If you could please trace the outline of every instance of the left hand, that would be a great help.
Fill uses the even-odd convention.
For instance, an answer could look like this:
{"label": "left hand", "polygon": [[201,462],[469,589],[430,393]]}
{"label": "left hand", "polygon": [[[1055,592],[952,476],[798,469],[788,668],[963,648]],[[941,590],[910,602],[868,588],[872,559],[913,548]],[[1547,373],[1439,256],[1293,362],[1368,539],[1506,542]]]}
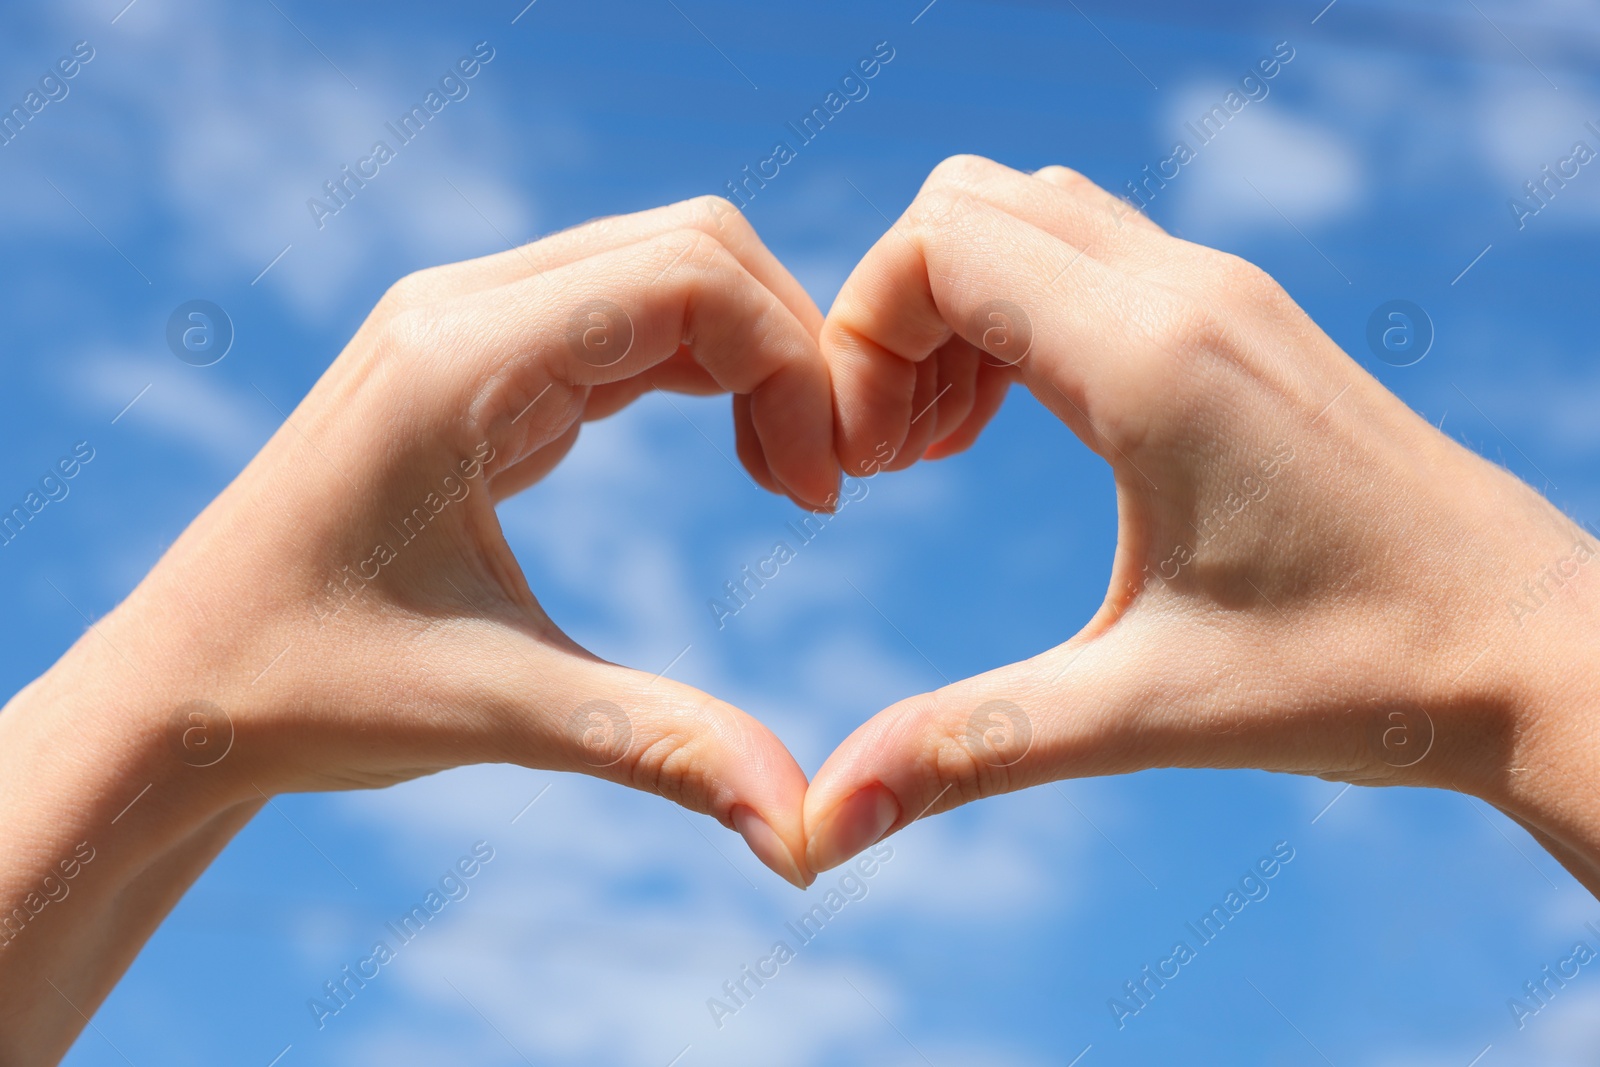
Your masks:
{"label": "left hand", "polygon": [[729,204],[708,198],[634,215],[601,220],[503,254],[411,275],[391,289],[337,360],[245,471],[197,518],[132,594],[0,714],[0,914],[28,902],[81,840],[96,852],[67,909],[46,906],[0,949],[0,1063],[47,1063],[58,1057],[157,923],[230,836],[276,792],[381,786],[466,763],[497,762],[587,773],[659,794],[738,830],[761,860],[795,885],[809,884],[800,814],[807,779],[783,744],[755,718],[690,686],[604,661],[577,645],[541,610],[501,532],[494,504],[543,477],[572,445],[584,421],[610,414],[649,389],[732,394],[739,455],[757,481],[809,507],[826,507],[837,488],[829,375],[816,344],[821,313]]}

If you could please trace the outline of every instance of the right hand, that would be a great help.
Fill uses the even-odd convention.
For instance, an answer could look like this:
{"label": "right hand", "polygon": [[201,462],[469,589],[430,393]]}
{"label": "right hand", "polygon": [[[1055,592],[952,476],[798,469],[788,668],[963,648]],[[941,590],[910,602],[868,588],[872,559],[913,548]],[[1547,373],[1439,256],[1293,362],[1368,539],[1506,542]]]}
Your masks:
{"label": "right hand", "polygon": [[[1050,780],[1168,766],[1265,768],[1357,783],[1443,786],[1480,795],[1522,819],[1591,890],[1600,889],[1600,818],[1585,760],[1595,752],[1593,638],[1600,630],[1600,551],[1573,523],[1521,481],[1456,444],[1417,416],[1338,348],[1265,273],[1238,258],[1172,238],[1129,206],[1062,166],[1027,175],[973,156],[938,166],[906,213],[857,266],[831,309],[821,337],[835,389],[839,458],[848,470],[886,440],[906,464],[970,445],[1016,378],[1113,468],[1120,532],[1105,603],[1066,643],[1013,664],[895,704],[859,728],[820,769],[805,797],[809,866],[823,871],[926,812]],[[1560,570],[1562,582],[1526,614],[1507,610],[1527,580]]]}

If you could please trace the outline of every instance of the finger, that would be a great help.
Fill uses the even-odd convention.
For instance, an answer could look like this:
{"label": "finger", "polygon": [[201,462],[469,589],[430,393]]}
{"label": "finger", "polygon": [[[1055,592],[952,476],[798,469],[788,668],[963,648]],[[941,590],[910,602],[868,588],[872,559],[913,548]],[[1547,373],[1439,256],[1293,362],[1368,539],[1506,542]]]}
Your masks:
{"label": "finger", "polygon": [[1079,172],[1061,165],[1051,165],[1034,172],[1031,177],[1073,194],[1095,205],[1109,217],[1115,226],[1130,226],[1153,236],[1166,237],[1166,231],[1146,215],[1142,209],[1100,187]]}
{"label": "finger", "polygon": [[754,424],[749,397],[734,393],[731,405],[735,434],[736,453],[754,481],[761,487],[777,493],[782,493],[782,488],[774,477],[767,463],[758,432]]}
{"label": "finger", "polygon": [[929,448],[924,458],[931,460],[947,458],[970,448],[1001,407],[1015,375],[1011,368],[980,363],[975,383],[972,405],[964,420],[941,440]]}
{"label": "finger", "polygon": [[577,441],[583,422],[574,422],[560,437],[491,477],[490,482],[490,497],[493,502],[498,503],[537,483],[550,473],[570,451]]}
{"label": "finger", "polygon": [[695,396],[717,395],[724,392],[705,368],[695,362],[692,350],[681,348],[673,356],[633,377],[592,387],[583,408],[582,421],[598,421],[618,412],[648,392],[663,391]]}
{"label": "finger", "polygon": [[[773,478],[802,506],[821,506],[837,488],[838,470],[832,447],[832,393],[828,375],[810,331],[724,247],[697,230],[673,232],[451,302],[422,318],[403,315],[392,328],[403,336],[398,351],[429,353],[417,381],[418,403],[437,413],[445,432],[461,432],[460,411],[469,411],[469,435],[490,438],[516,461],[559,435],[581,411],[578,390],[623,381],[648,371],[686,347],[720,389],[749,396],[750,418]],[[440,405],[441,365],[457,388]]]}
{"label": "finger", "polygon": [[1183,349],[1164,334],[1181,326],[1190,332],[1205,312],[1170,290],[1130,277],[1031,224],[968,195],[937,193],[921,196],[893,230],[873,246],[847,280],[824,326],[821,344],[833,375],[839,459],[848,467],[863,460],[880,440],[903,449],[914,412],[915,367],[946,342],[952,329],[1001,364],[1013,364],[1025,384],[1088,443],[1110,459],[1145,418],[1133,394],[1146,375],[1173,370],[1153,363]]}
{"label": "finger", "polygon": [[808,867],[820,874],[918,819],[975,800],[1070,776],[1115,773],[1137,765],[1138,747],[1125,744],[1116,724],[1148,700],[1129,680],[1138,674],[1117,670],[1117,654],[1109,644],[1078,641],[1037,657],[895,704],[861,726],[830,755],[813,780],[804,802]]}
{"label": "finger", "polygon": [[597,219],[503,252],[416,272],[397,285],[388,310],[393,313],[421,301],[445,301],[500,286],[570,264],[587,257],[633,245],[670,232],[695,229],[720,242],[758,281],[767,286],[814,335],[824,318],[809,294],[763,243],[746,217],[724,198],[709,195],[631,214]]}
{"label": "finger", "polygon": [[[674,204],[628,215],[598,219],[502,253],[416,272],[396,284],[363,326],[363,331],[381,329],[402,311],[429,303],[451,300],[571,264],[588,256],[625,247],[677,230],[696,229],[723,244],[753,276],[767,286],[814,336],[820,328],[823,316],[807,292],[762,242],[744,215],[719,196],[704,196]],[[752,472],[768,468],[759,440],[747,447]],[[647,390],[640,390],[623,400],[624,390],[608,390],[602,397],[620,403],[606,413],[620,409]],[[756,481],[773,492],[784,492],[769,475]]]}
{"label": "finger", "polygon": [[1126,203],[1097,186],[1086,177],[1064,166],[1050,166],[1030,175],[980,156],[965,155],[949,158],[933,170],[922,191],[966,195],[989,204],[1034,225],[1094,257],[1123,268],[1155,262],[1163,245],[1169,243],[1160,229]]}
{"label": "finger", "polygon": [[[1158,227],[1078,173],[1062,166],[1048,167],[1030,176],[979,156],[957,156],[939,165],[925,184],[918,198],[941,206],[968,200],[990,206],[1061,240],[1074,251],[1066,269],[1075,269],[1079,258],[1097,258],[1122,270],[1140,270],[1161,264],[1173,244]],[[861,423],[898,422],[907,380],[914,389],[922,380],[909,378],[870,345],[836,347],[825,343],[824,350],[840,381],[841,453],[847,465],[862,442],[847,439],[846,420],[856,413]],[[863,277],[862,291],[851,296],[897,300],[901,291],[880,281],[875,285]],[[912,429],[899,452],[902,466],[925,454],[920,434]],[[898,355],[907,360],[918,360],[923,344],[915,344]],[[1030,264],[1027,256],[1014,254],[1006,260],[1025,270]],[[851,395],[851,377],[867,385]],[[935,324],[924,325],[929,332],[936,330]],[[902,224],[915,218],[910,211]],[[835,315],[842,303],[835,301]]]}
{"label": "finger", "polygon": [[[973,407],[983,353],[963,338],[953,337],[933,357],[938,362],[940,387],[934,403],[925,415],[932,423],[929,448],[946,437],[965,422]],[[918,455],[925,455],[928,449],[924,448]],[[914,424],[919,416],[913,416]]]}
{"label": "finger", "polygon": [[904,469],[915,463],[922,453],[934,439],[937,417],[934,411],[938,403],[940,388],[940,355],[937,353],[915,364],[916,376],[910,404],[911,414],[904,441],[894,460],[885,465],[885,469],[892,470]]}
{"label": "finger", "polygon": [[560,737],[550,738],[556,759],[567,769],[588,773],[666,797],[691,810],[707,814],[742,835],[754,854],[773,871],[802,889],[815,878],[805,863],[802,807],[808,780],[784,744],[755,718],[694,688],[610,664],[597,664],[582,672],[568,691],[569,711],[545,722],[562,725]]}
{"label": "finger", "polygon": [[454,624],[474,627],[469,639],[476,663],[493,665],[493,670],[471,669],[450,685],[443,698],[466,714],[440,716],[434,731],[446,738],[455,755],[452,761],[508,761],[535,768],[582,773],[666,797],[690,810],[706,814],[742,835],[761,862],[795,885],[805,887],[815,877],[805,865],[801,809],[808,780],[783,743],[755,718],[690,686],[599,660],[558,632],[536,635],[520,632],[522,627],[480,620]]}

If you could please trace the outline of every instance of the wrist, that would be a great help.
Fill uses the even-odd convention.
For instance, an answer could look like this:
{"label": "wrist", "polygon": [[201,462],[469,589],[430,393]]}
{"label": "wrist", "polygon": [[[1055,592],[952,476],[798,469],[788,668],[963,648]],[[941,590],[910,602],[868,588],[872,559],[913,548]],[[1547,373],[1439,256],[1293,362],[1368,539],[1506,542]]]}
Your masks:
{"label": "wrist", "polygon": [[0,715],[5,741],[0,747],[0,758],[14,767],[18,778],[5,779],[27,796],[40,788],[73,781],[95,791],[80,798],[86,807],[97,808],[114,800],[109,791],[129,784],[157,793],[180,795],[203,812],[223,808],[241,798],[239,784],[224,771],[233,745],[231,721],[220,705],[208,700],[202,678],[193,671],[175,671],[127,639],[132,627],[120,625],[115,612],[94,625],[56,664],[12,699]]}
{"label": "wrist", "polygon": [[1529,689],[1519,712],[1515,742],[1502,779],[1481,796],[1524,824],[1592,892],[1600,896],[1600,792],[1596,791],[1595,769],[1600,758],[1600,670],[1595,663],[1595,641],[1600,638],[1600,618],[1590,618],[1586,631],[1590,639],[1585,647],[1569,640],[1553,644],[1550,654],[1540,658],[1545,677]]}
{"label": "wrist", "polygon": [[1600,757],[1600,578],[1600,544],[1569,521],[1570,534],[1522,575],[1506,576],[1507,594],[1496,607],[1501,617],[1499,647],[1485,653],[1511,681],[1511,713],[1497,747],[1495,768],[1473,792],[1520,822],[1585,886],[1600,896],[1600,792],[1595,787],[1595,768]]}
{"label": "wrist", "polygon": [[171,729],[175,699],[188,688],[183,680],[130,665],[131,647],[120,653],[110,617],[97,623],[52,669],[14,697],[0,714],[0,825],[7,827],[6,862],[0,865],[0,1062],[55,1062],[189,884],[256,809],[224,772],[186,762]]}

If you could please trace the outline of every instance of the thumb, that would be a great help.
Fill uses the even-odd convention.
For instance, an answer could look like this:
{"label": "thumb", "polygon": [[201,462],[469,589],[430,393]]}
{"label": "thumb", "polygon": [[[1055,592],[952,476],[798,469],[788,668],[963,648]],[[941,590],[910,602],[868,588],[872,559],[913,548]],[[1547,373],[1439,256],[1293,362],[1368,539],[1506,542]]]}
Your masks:
{"label": "thumb", "polygon": [[1258,768],[1361,784],[1449,785],[1450,768],[1469,756],[1463,749],[1496,734],[1491,709],[1439,706],[1434,711],[1449,714],[1452,736],[1436,735],[1433,714],[1382,680],[1367,682],[1381,656],[1392,655],[1383,633],[1302,642],[1267,623],[1261,611],[1200,612],[1173,599],[1160,597],[1124,610],[1112,600],[1078,637],[1043,654],[895,704],[859,727],[823,764],[804,799],[808,868],[825,871],[919,818],[974,800],[1066,778],[1119,774],[1156,767]]}
{"label": "thumb", "polygon": [[786,746],[758,719],[691,686],[594,659],[565,654],[557,672],[540,672],[539,714],[529,718],[525,695],[521,703],[523,762],[531,766],[585,773],[662,796],[694,811],[709,815],[740,834],[757,857],[774,872],[802,889],[815,879],[805,862],[802,808],[808,780]]}
{"label": "thumb", "polygon": [[1108,633],[1096,638],[1080,637],[1040,655],[896,703],[863,724],[829,756],[807,792],[804,805],[808,867],[815,872],[827,870],[922,817],[979,799],[1069,777],[1117,773],[1141,767],[1150,740],[1131,727],[1151,698],[1138,670],[1128,670],[1134,651],[1119,635]]}

